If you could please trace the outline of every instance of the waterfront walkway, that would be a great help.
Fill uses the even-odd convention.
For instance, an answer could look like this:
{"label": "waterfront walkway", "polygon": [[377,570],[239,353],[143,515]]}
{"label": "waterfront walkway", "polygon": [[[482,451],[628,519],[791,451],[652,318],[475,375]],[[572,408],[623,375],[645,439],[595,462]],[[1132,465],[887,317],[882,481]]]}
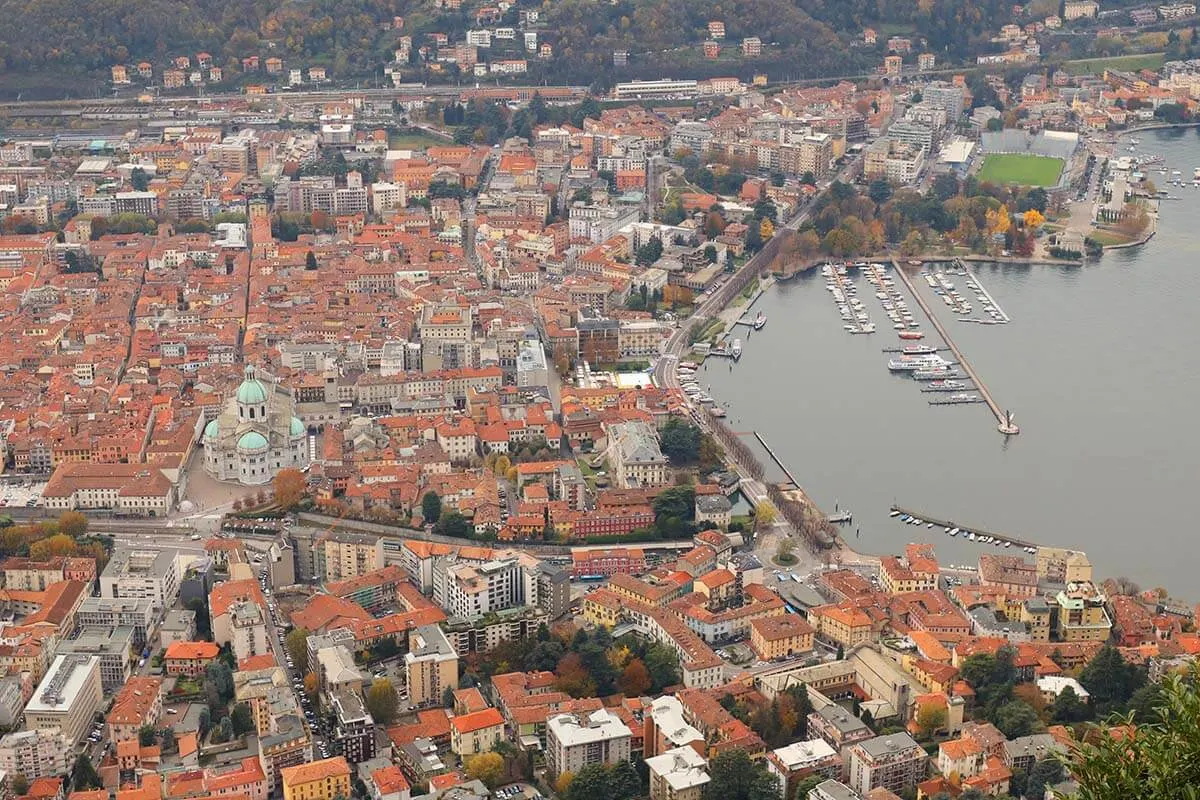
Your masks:
{"label": "waterfront walkway", "polygon": [[945,328],[934,314],[898,261],[893,256],[892,263],[895,272],[905,284],[916,303],[920,306],[932,325],[959,362],[959,365],[968,378],[972,380],[981,396],[997,420],[999,430],[1006,435],[1016,434],[1020,431],[1011,421],[1009,417],[993,398],[991,394],[968,360],[954,342]]}

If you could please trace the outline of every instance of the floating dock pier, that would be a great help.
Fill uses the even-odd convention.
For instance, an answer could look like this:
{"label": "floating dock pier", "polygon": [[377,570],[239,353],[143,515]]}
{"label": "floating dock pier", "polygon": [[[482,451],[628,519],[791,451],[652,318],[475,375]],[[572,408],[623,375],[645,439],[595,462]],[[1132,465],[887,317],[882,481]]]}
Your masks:
{"label": "floating dock pier", "polygon": [[1003,410],[995,401],[985,385],[962,352],[956,345],[944,327],[929,307],[899,263],[893,257],[892,262],[896,272],[907,287],[914,300],[921,308],[934,328],[957,359],[964,373],[975,385],[983,400],[996,418],[1000,432],[1006,435],[1016,435],[1020,430],[1012,421],[1011,414]]}

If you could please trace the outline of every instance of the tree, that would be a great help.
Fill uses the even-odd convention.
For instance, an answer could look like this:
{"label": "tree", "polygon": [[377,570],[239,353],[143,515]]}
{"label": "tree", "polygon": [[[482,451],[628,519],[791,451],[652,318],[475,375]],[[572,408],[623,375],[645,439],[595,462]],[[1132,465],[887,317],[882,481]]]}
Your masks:
{"label": "tree", "polygon": [[[1025,795],[1030,798],[1042,798],[1045,793],[1045,787],[1054,785],[1064,779],[1064,764],[1056,758],[1042,758],[1034,764],[1030,770],[1026,784]],[[1155,795],[1142,795],[1146,797],[1152,797]]]}
{"label": "tree", "polygon": [[17,773],[10,777],[9,788],[11,793],[15,796],[23,796],[28,792],[29,782],[27,778],[21,773]]}
{"label": "tree", "polygon": [[1040,725],[1040,721],[1034,709],[1024,702],[1017,700],[1011,700],[998,707],[993,715],[993,723],[1010,739],[1032,734]]}
{"label": "tree", "polygon": [[794,554],[796,547],[796,540],[789,536],[781,536],[777,546],[777,561],[782,564],[791,564],[795,562],[795,558]]}
{"label": "tree", "polygon": [[704,787],[702,793],[703,800],[778,800],[778,785],[763,764],[754,762],[745,750],[739,749],[721,752],[711,761],[709,771],[711,779]]}
{"label": "tree", "polygon": [[291,656],[297,672],[305,674],[308,670],[308,643],[309,631],[303,627],[294,629],[288,633],[285,639],[286,652]]}
{"label": "tree", "polygon": [[474,756],[466,760],[465,764],[467,774],[471,779],[480,780],[490,789],[496,787],[502,780],[505,774],[505,760],[500,754],[493,752],[485,752]]}
{"label": "tree", "polygon": [[318,261],[313,251],[309,250],[306,254],[305,259],[305,269],[309,271],[318,270]]}
{"label": "tree", "polygon": [[437,522],[440,517],[442,509],[442,504],[440,498],[436,492],[431,490],[426,492],[421,501],[422,513],[423,518],[426,524],[433,524]]}
{"label": "tree", "polygon": [[765,528],[773,524],[777,518],[775,509],[769,500],[764,500],[755,505],[755,526]]}
{"label": "tree", "polygon": [[565,797],[574,779],[574,774],[568,771],[565,771],[558,774],[554,780],[553,787],[556,794],[560,797]]}
{"label": "tree", "polygon": [[934,195],[938,200],[943,201],[947,200],[955,196],[959,193],[960,187],[957,177],[952,173],[944,173],[937,176],[934,180],[931,188]]}
{"label": "tree", "polygon": [[76,539],[85,535],[88,529],[88,518],[80,512],[74,511],[67,511],[58,516],[57,525],[59,532],[65,535]]}
{"label": "tree", "polygon": [[700,440],[700,428],[678,417],[671,417],[660,431],[660,444],[662,451],[673,463],[680,464],[694,463],[698,459]]}
{"label": "tree", "polygon": [[214,743],[222,743],[231,741],[234,737],[232,722],[229,717],[224,717],[220,722],[210,737]]}
{"label": "tree", "polygon": [[159,732],[163,752],[170,752],[177,749],[177,743],[174,728],[166,727]]}
{"label": "tree", "polygon": [[644,695],[649,689],[652,683],[650,674],[645,664],[641,659],[633,658],[625,667],[618,682],[623,693],[628,697],[638,697]]}
{"label": "tree", "polygon": [[715,264],[717,260],[718,256],[716,247],[711,244],[705,246],[703,253],[710,264]]}
{"label": "tree", "polygon": [[150,179],[146,171],[140,167],[135,167],[132,171],[130,177],[130,182],[134,191],[146,191],[149,185]]}
{"label": "tree", "polygon": [[1164,698],[1163,685],[1158,683],[1147,683],[1133,693],[1128,704],[1128,710],[1133,716],[1134,721],[1140,723],[1150,722],[1157,718],[1156,710],[1162,703]]}
{"label": "tree", "polygon": [[71,783],[73,791],[79,791],[102,788],[103,784],[86,751],[77,758],[71,772]]}
{"label": "tree", "polygon": [[139,746],[148,747],[155,744],[157,737],[157,731],[153,726],[148,724],[140,727],[138,733]]}
{"label": "tree", "polygon": [[1032,208],[1024,213],[1024,223],[1026,228],[1030,230],[1035,230],[1045,222],[1045,216],[1036,209]]}
{"label": "tree", "polygon": [[940,706],[926,705],[919,710],[917,717],[917,722],[922,738],[929,739],[946,724],[946,710]]}
{"label": "tree", "polygon": [[659,643],[653,643],[648,646],[643,658],[651,678],[651,693],[658,693],[664,688],[678,684],[681,680],[678,655],[671,649]]}
{"label": "tree", "polygon": [[305,674],[303,683],[305,692],[311,703],[317,700],[319,689],[319,680],[317,676],[314,672],[309,672]]}
{"label": "tree", "polygon": [[661,256],[663,252],[663,245],[659,237],[653,236],[638,248],[635,254],[635,262],[640,266],[648,266],[656,262]]}
{"label": "tree", "polygon": [[44,539],[33,542],[30,546],[30,557],[36,560],[45,560],[53,557],[74,555],[78,551],[78,546],[75,540],[66,534],[57,534]]}
{"label": "tree", "polygon": [[558,690],[577,698],[596,696],[596,682],[592,679],[579,654],[572,652],[563,657],[555,670],[557,677],[554,685]]}
{"label": "tree", "polygon": [[441,516],[434,527],[435,531],[443,535],[459,538],[470,538],[474,532],[474,528],[469,521],[460,513],[456,511],[450,511]]}
{"label": "tree", "polygon": [[[1070,754],[1070,771],[1079,784],[1078,800],[1122,800],[1126,798],[1187,798],[1192,788],[1200,785],[1200,696],[1197,691],[1200,668],[1193,665],[1188,676],[1167,675],[1162,682],[1163,697],[1151,723],[1116,732],[1107,724],[1094,736],[1073,748]],[[1126,725],[1131,718],[1113,718],[1112,725]]]}
{"label": "tree", "polygon": [[394,687],[389,679],[385,678],[375,679],[368,691],[366,698],[366,707],[377,724],[384,725],[391,724],[396,718],[399,708],[399,701]]}
{"label": "tree", "polygon": [[239,736],[253,731],[255,727],[251,712],[248,704],[243,702],[235,705],[231,714],[231,718],[234,735]]}
{"label": "tree", "polygon": [[1071,686],[1066,686],[1055,700],[1052,706],[1052,718],[1056,723],[1070,724],[1087,720],[1091,715],[1091,710],[1087,704],[1081,700]]}
{"label": "tree", "polygon": [[275,477],[273,481],[273,486],[276,504],[284,509],[291,509],[304,497],[307,486],[306,479],[303,473],[298,470],[289,468],[281,470]]}
{"label": "tree", "polygon": [[1079,682],[1090,694],[1092,705],[1098,717],[1104,718],[1114,712],[1123,710],[1136,691],[1146,683],[1145,671],[1125,661],[1118,650],[1110,644],[1106,644],[1083,669],[1079,675]]}
{"label": "tree", "polygon": [[871,182],[868,188],[868,197],[879,206],[891,199],[893,192],[891,185],[886,179],[878,178]]}
{"label": "tree", "polygon": [[234,695],[234,685],[231,668],[220,660],[209,663],[205,668],[204,679],[206,690],[210,686],[214,687],[221,704],[227,703]]}

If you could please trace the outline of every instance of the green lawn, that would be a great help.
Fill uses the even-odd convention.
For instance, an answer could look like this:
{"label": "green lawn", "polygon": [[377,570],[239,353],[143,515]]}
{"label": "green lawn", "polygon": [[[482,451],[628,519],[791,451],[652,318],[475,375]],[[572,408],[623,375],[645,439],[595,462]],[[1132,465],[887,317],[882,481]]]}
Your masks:
{"label": "green lawn", "polygon": [[452,143],[448,140],[439,139],[419,131],[400,133],[394,133],[389,136],[389,148],[395,150],[423,150],[432,146],[443,146]]}
{"label": "green lawn", "polygon": [[1049,187],[1056,186],[1065,164],[1062,159],[1026,154],[990,154],[985,157],[983,165],[978,175],[979,181],[989,181],[994,183]]}
{"label": "green lawn", "polygon": [[1064,62],[1063,66],[1067,73],[1072,75],[1101,74],[1107,69],[1111,69],[1135,72],[1142,69],[1158,70],[1164,62],[1164,53],[1150,53],[1125,56],[1085,59]]}

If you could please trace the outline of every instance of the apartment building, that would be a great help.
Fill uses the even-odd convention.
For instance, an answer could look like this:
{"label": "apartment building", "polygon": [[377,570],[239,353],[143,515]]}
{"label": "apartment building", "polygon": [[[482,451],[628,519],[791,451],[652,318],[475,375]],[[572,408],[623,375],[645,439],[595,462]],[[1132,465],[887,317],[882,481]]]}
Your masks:
{"label": "apartment building", "polygon": [[674,748],[645,760],[650,776],[650,800],[700,800],[704,788],[711,780],[707,767],[707,760],[690,746]]}
{"label": "apartment building", "polygon": [[324,581],[338,581],[362,575],[382,568],[384,564],[382,545],[379,537],[341,531],[332,531],[323,535],[322,539],[316,545],[319,549],[319,559],[323,567]]}
{"label": "apartment building", "polygon": [[504,738],[504,718],[497,708],[487,708],[479,711],[455,716],[451,721],[451,750],[462,759],[466,759],[477,754],[489,751]]}
{"label": "apartment building", "polygon": [[103,690],[106,695],[117,691],[130,679],[132,659],[136,651],[134,643],[134,629],[129,626],[119,626],[106,630],[85,630],[75,638],[60,642],[57,652],[61,654],[92,655],[99,657]]}
{"label": "apartment building", "polygon": [[344,757],[339,756],[283,769],[281,773],[284,800],[334,800],[339,797],[348,798],[352,796],[351,781],[351,767]]}
{"label": "apartment building", "polygon": [[83,655],[58,655],[36,689],[25,710],[26,725],[29,730],[60,730],[73,748],[82,740],[91,726],[96,713],[101,707],[104,698],[99,657]]}
{"label": "apartment building", "polygon": [[375,722],[366,708],[361,694],[355,690],[343,688],[332,693],[332,706],[336,720],[334,731],[334,741],[341,746],[341,752],[349,762],[357,764],[375,757]]}
{"label": "apartment building", "polygon": [[1112,624],[1107,612],[1105,595],[1089,582],[1068,584],[1066,589],[1058,592],[1053,600],[1057,610],[1052,610],[1053,628],[1057,640],[1066,642],[1107,641],[1111,632]]}
{"label": "apartment building", "polygon": [[585,767],[599,764],[610,765],[630,760],[632,731],[613,713],[604,708],[587,713],[554,715],[547,720],[547,765],[549,773],[556,776],[566,772],[577,774]]}
{"label": "apartment building", "polygon": [[194,560],[202,557],[197,554],[187,554],[179,550],[139,546],[135,547],[118,546],[100,577],[100,597],[112,600],[130,598],[150,600],[154,609],[161,610],[174,605],[178,598],[181,578],[188,565]]}
{"label": "apartment building", "polygon": [[10,733],[0,738],[0,770],[10,776],[19,774],[30,780],[45,777],[57,777],[67,773],[73,765],[72,745],[60,730],[49,729],[45,730],[27,730]]}
{"label": "apartment building", "polygon": [[760,617],[749,621],[751,646],[760,659],[767,661],[791,657],[803,653],[810,652],[813,648],[815,630],[805,619],[796,614],[782,614],[784,615]]}
{"label": "apartment building", "polygon": [[878,140],[867,149],[864,161],[864,175],[869,181],[882,178],[899,185],[908,185],[915,181],[924,164],[925,155],[922,149],[914,145],[886,138]]}
{"label": "apartment building", "polygon": [[491,561],[481,564],[447,563],[443,558],[434,564],[434,602],[441,606],[451,616],[472,617],[521,605],[524,601],[521,571],[515,558]]}
{"label": "apartment building", "polygon": [[417,627],[409,636],[409,651],[404,658],[411,703],[417,707],[440,704],[446,688],[458,688],[458,655],[444,633],[435,624]]}
{"label": "apartment building", "polygon": [[148,635],[152,630],[155,612],[155,606],[150,599],[85,597],[76,614],[76,625],[83,630],[94,629],[106,630],[118,626],[130,626],[134,633],[133,640],[135,649],[143,648],[148,640]]}
{"label": "apartment building", "polygon": [[135,676],[129,679],[127,683],[120,689],[106,718],[110,739],[115,742],[137,738],[142,727],[155,725],[162,714],[162,680],[156,677]]}
{"label": "apartment building", "polygon": [[859,742],[850,749],[850,787],[862,795],[877,787],[896,793],[914,793],[917,783],[924,779],[927,771],[928,755],[908,733],[896,733],[885,736],[879,736]]}
{"label": "apartment building", "polygon": [[826,778],[837,778],[842,774],[843,762],[837,751],[827,742],[820,738],[814,740],[795,742],[767,753],[766,764],[768,771],[777,781],[782,798],[790,798],[794,796],[799,783],[814,775],[819,775]]}

